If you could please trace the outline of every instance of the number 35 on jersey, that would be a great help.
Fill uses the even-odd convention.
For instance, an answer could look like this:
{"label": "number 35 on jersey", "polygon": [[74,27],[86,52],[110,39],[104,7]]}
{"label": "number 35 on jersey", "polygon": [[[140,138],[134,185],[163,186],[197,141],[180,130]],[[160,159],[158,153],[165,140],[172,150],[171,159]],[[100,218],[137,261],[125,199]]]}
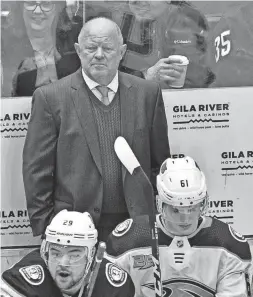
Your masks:
{"label": "number 35 on jersey", "polygon": [[215,38],[214,42],[215,50],[215,59],[216,63],[223,57],[224,57],[230,53],[231,49],[230,30],[225,30],[227,31],[224,31],[219,35]]}

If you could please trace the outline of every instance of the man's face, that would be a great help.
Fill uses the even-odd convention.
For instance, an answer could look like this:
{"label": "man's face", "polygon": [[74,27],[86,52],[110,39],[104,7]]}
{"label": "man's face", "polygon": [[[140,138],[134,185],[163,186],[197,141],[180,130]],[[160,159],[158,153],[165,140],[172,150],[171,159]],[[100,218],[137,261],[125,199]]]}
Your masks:
{"label": "man's face", "polygon": [[186,207],[174,207],[170,205],[167,204],[163,204],[163,208],[162,213],[166,226],[169,232],[175,235],[180,236],[185,236],[189,235],[194,232],[197,228],[201,210],[201,203],[195,204],[197,205]]}
{"label": "man's face", "polygon": [[87,247],[71,246],[65,246],[54,244],[50,244],[49,250],[48,261],[48,268],[52,277],[57,285],[61,290],[66,290],[72,288],[77,282],[81,280],[85,273],[85,269],[87,265],[88,259],[88,251]]}
{"label": "man's face", "polygon": [[112,80],[116,74],[120,61],[125,53],[126,47],[125,45],[121,45],[115,26],[110,21],[106,20],[97,20],[99,19],[92,21],[91,20],[92,24],[87,24],[87,28],[80,43],[75,45],[76,50],[80,58],[83,70],[91,79],[99,83],[104,85],[108,85]]}
{"label": "man's face", "polygon": [[43,30],[47,28],[51,28],[51,26],[56,15],[56,5],[54,2],[50,1],[24,1],[23,11],[23,15],[26,27],[35,30]]}
{"label": "man's face", "polygon": [[132,12],[133,12],[137,19],[155,19],[157,18],[165,12],[168,7],[168,1],[138,1],[130,0],[129,2],[129,6]]}

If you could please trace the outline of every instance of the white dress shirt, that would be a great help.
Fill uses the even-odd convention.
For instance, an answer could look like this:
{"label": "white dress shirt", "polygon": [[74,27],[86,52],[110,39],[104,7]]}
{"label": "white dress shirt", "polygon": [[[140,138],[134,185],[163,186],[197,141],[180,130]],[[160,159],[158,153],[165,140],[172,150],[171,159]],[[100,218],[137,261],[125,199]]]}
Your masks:
{"label": "white dress shirt", "polygon": [[[88,87],[93,93],[101,102],[102,98],[102,94],[95,88],[100,85],[100,84],[96,82],[89,78],[83,70],[82,68],[82,74],[85,81]],[[118,81],[118,70],[117,72],[111,83],[107,85],[108,89],[109,89],[108,96],[109,102],[111,103],[118,89],[119,82]]]}

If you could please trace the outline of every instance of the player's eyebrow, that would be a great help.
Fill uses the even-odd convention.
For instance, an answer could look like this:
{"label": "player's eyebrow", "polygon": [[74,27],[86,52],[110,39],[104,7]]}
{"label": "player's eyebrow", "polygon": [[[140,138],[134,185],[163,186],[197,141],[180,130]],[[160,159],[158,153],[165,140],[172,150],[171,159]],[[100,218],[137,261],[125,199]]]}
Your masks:
{"label": "player's eyebrow", "polygon": [[[77,248],[77,249],[73,249],[73,250],[68,251],[70,254],[71,252],[80,252],[84,250],[80,249]],[[84,251],[85,251],[85,250]]]}

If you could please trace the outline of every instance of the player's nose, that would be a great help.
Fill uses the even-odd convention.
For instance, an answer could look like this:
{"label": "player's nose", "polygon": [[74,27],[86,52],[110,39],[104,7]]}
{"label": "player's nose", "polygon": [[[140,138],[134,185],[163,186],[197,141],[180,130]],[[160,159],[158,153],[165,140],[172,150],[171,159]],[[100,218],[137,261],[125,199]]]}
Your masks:
{"label": "player's nose", "polygon": [[188,221],[189,219],[189,215],[186,213],[180,213],[180,221],[184,223]]}
{"label": "player's nose", "polygon": [[59,260],[59,265],[63,265],[64,266],[69,264],[69,259],[68,255],[63,255]]}

